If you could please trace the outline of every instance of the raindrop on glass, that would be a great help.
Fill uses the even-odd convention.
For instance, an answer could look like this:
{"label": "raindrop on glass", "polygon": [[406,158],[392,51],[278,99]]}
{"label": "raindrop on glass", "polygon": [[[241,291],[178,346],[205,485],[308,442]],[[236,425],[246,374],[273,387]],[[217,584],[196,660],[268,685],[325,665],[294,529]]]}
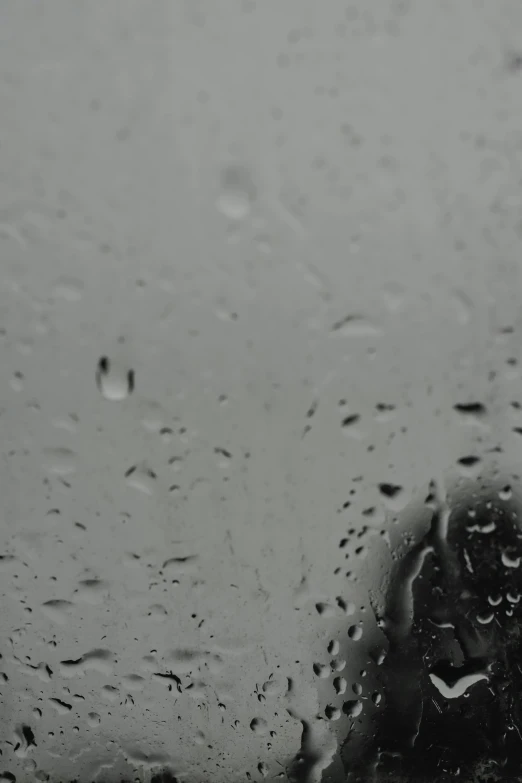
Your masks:
{"label": "raindrop on glass", "polygon": [[120,367],[109,360],[107,356],[103,356],[99,359],[96,371],[96,383],[99,390],[105,399],[111,401],[120,401],[125,399],[133,392],[135,384],[135,379],[134,370]]}
{"label": "raindrop on glass", "polygon": [[363,628],[359,625],[352,625],[348,630],[348,637],[354,641],[357,641],[361,639],[363,634]]}
{"label": "raindrop on glass", "polygon": [[230,220],[236,221],[240,221],[246,218],[250,212],[256,197],[256,189],[250,174],[247,168],[239,164],[230,164],[223,169],[220,178],[220,192],[217,204],[218,208],[222,214]]}

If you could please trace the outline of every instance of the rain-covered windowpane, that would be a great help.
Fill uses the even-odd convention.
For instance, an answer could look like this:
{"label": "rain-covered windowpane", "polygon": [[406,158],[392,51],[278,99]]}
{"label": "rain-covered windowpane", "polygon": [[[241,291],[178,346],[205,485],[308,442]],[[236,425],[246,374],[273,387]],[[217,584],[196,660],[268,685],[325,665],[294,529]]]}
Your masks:
{"label": "rain-covered windowpane", "polygon": [[268,780],[308,783],[381,780],[515,780],[522,776],[521,508],[522,6],[514,0],[353,0],[2,0],[0,18],[0,782],[227,783]]}

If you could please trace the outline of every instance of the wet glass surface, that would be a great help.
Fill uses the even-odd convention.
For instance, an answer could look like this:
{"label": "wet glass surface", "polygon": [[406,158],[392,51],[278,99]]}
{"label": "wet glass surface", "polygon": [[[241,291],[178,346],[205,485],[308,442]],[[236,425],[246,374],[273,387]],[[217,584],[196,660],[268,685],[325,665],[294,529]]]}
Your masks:
{"label": "wet glass surface", "polygon": [[0,455],[0,781],[29,781],[287,781],[517,779],[522,767],[520,693],[520,453],[522,429],[521,340],[522,9],[519,3],[301,0],[181,0],[5,1],[0,6]]}

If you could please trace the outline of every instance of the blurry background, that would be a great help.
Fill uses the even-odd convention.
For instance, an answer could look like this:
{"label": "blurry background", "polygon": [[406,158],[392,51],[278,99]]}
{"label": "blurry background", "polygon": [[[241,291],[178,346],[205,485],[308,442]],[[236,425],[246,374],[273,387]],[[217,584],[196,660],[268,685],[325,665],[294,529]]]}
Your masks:
{"label": "blurry background", "polygon": [[516,472],[522,441],[520,274],[522,127],[522,7],[514,0],[486,2],[256,0],[92,0],[4,0],[0,8],[0,427],[2,467],[0,474],[0,770],[5,781],[147,779],[165,766],[181,781],[281,778],[303,741],[318,760],[310,776],[317,781],[355,721],[363,729],[381,709],[374,674],[381,639],[368,597],[385,576],[391,550],[414,530],[412,509],[432,479],[449,481]]}

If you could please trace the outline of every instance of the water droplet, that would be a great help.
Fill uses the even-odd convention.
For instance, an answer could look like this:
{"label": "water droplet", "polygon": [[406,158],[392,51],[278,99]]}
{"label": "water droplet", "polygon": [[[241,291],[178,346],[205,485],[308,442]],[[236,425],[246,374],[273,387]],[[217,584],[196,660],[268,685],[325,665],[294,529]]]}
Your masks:
{"label": "water droplet", "polygon": [[401,485],[383,482],[378,485],[379,490],[382,495],[387,498],[392,499],[402,492],[403,489]]}
{"label": "water droplet", "polygon": [[30,727],[26,725],[20,725],[22,726],[17,726],[14,732],[17,742],[14,753],[15,752],[16,757],[25,759],[33,747],[37,747],[34,733]]}
{"label": "water droplet", "polygon": [[57,698],[49,698],[49,704],[55,709],[59,715],[67,715],[72,709],[72,705],[65,702]]}
{"label": "water droplet", "polygon": [[230,164],[222,170],[220,178],[220,192],[217,204],[218,208],[224,216],[233,221],[240,221],[246,218],[250,212],[253,204],[256,198],[256,189],[250,173],[247,168],[239,164]]}
{"label": "water droplet", "polygon": [[[496,524],[494,520],[483,520],[475,524],[466,526],[466,531],[469,533],[478,533],[484,535],[493,533],[496,529]],[[475,517],[470,512],[469,516],[473,518]]]}
{"label": "water droplet", "polygon": [[341,695],[345,693],[347,686],[347,682],[344,677],[334,677],[333,686],[337,695]]}
{"label": "water droplet", "polygon": [[204,744],[206,740],[205,735],[201,730],[199,730],[195,733],[194,740],[197,745],[202,745]]}
{"label": "water droplet", "polygon": [[337,597],[336,600],[337,604],[348,617],[354,614],[356,610],[356,605],[351,601],[346,601],[341,597]]}
{"label": "water droplet", "polygon": [[313,663],[313,670],[316,676],[323,679],[329,677],[330,673],[330,668],[323,664],[317,663]]}
{"label": "water droplet", "polygon": [[202,664],[206,657],[205,653],[198,650],[180,648],[167,651],[164,657],[165,662],[171,672],[177,675],[188,674],[192,672]]}
{"label": "water droplet", "polygon": [[480,457],[473,455],[465,455],[457,460],[458,467],[459,465],[461,475],[468,477],[474,477],[477,473],[480,467],[481,461]]}
{"label": "water droplet", "polygon": [[72,678],[78,676],[83,677],[87,671],[94,671],[108,677],[113,673],[113,666],[114,656],[109,650],[99,649],[94,649],[76,659],[71,659],[60,661],[60,673],[65,678]]}
{"label": "water droplet", "polygon": [[11,387],[14,391],[19,392],[23,391],[24,385],[24,376],[22,372],[16,371],[13,375],[13,377],[10,382]]}
{"label": "water droplet", "polygon": [[501,489],[498,493],[500,499],[504,501],[509,501],[512,497],[512,490],[511,486],[507,485]]}
{"label": "water droplet", "polygon": [[187,555],[183,556],[170,558],[163,563],[162,568],[165,575],[172,579],[184,575],[195,575],[198,571],[198,555]]}
{"label": "water droplet", "polygon": [[516,556],[512,557],[504,550],[501,555],[501,560],[503,565],[507,568],[515,569],[520,566],[521,558],[520,556]]}
{"label": "water droplet", "polygon": [[174,472],[178,472],[182,469],[183,463],[183,458],[178,456],[174,456],[170,458],[169,457],[168,463],[171,468]]}
{"label": "water droplet", "polygon": [[382,697],[381,693],[375,691],[372,695],[372,702],[377,706],[381,703]]}
{"label": "water droplet", "polygon": [[479,681],[489,679],[485,673],[477,673],[464,675],[451,684],[446,683],[442,678],[433,673],[430,673],[429,677],[442,696],[449,699],[458,698],[467,692],[467,690]]}
{"label": "water droplet", "polygon": [[95,727],[99,725],[101,721],[100,716],[98,713],[94,712],[89,712],[87,718],[87,722],[90,727]]}
{"label": "water droplet", "polygon": [[172,429],[168,427],[161,427],[159,434],[161,439],[164,444],[167,445],[171,443],[174,435],[174,433]]}
{"label": "water droplet", "polygon": [[401,485],[385,482],[378,484],[379,491],[387,507],[395,511],[401,510],[404,505],[404,489]]}
{"label": "water droplet", "polygon": [[44,449],[45,468],[51,473],[61,476],[65,476],[74,473],[76,469],[75,458],[76,456],[72,450],[61,447]]}
{"label": "water droplet", "polygon": [[343,337],[361,338],[365,337],[378,336],[382,334],[382,330],[365,317],[358,315],[348,315],[336,321],[331,327],[330,331],[332,335]]}
{"label": "water droplet", "polygon": [[63,276],[58,278],[53,288],[53,293],[54,297],[70,303],[74,303],[81,300],[83,293],[83,285],[81,281],[71,277]]}
{"label": "water droplet", "polygon": [[483,403],[476,401],[466,403],[458,403],[453,406],[455,411],[460,414],[463,420],[468,420],[477,422],[481,422],[487,415],[487,408]]}
{"label": "water droplet", "polygon": [[357,699],[358,700],[352,700],[346,701],[343,705],[343,712],[347,715],[352,718],[358,717],[361,713],[363,708],[363,702]]}
{"label": "water droplet", "polygon": [[316,610],[320,616],[331,617],[335,616],[335,611],[333,607],[329,604],[320,602],[315,605]]}
{"label": "water droplet", "polygon": [[68,416],[60,417],[53,420],[53,426],[59,429],[64,430],[72,434],[76,434],[78,427],[78,417],[74,414],[69,414]]}
{"label": "water droplet", "polygon": [[112,703],[113,704],[117,702],[119,698],[119,693],[118,689],[114,687],[109,685],[104,685],[101,690],[101,696],[102,700],[108,703]]}
{"label": "water droplet", "polygon": [[157,622],[165,622],[168,615],[166,608],[160,604],[153,604],[148,608],[147,613],[148,617]]}
{"label": "water droplet", "polygon": [[[49,666],[43,662],[42,662],[35,666],[28,663],[20,666],[20,670],[25,674],[29,676],[36,676],[40,680],[45,683],[50,682],[53,673]],[[1,678],[5,680],[5,676]]]}
{"label": "water droplet", "polygon": [[328,720],[335,721],[340,719],[341,713],[340,709],[336,707],[328,704],[325,708],[325,715]]}
{"label": "water droplet", "polygon": [[144,494],[150,496],[154,495],[157,477],[155,471],[143,462],[138,465],[134,465],[125,472],[126,484]]}
{"label": "water droplet", "polygon": [[79,585],[75,593],[77,600],[88,604],[95,605],[102,604],[108,593],[108,586],[106,582],[98,579],[87,579],[79,582]]}
{"label": "water droplet", "polygon": [[493,612],[488,612],[481,614],[477,614],[476,617],[477,622],[482,625],[486,625],[490,624],[493,620],[495,616]]}
{"label": "water droplet", "polygon": [[283,688],[281,684],[277,679],[273,679],[265,682],[262,687],[263,692],[266,697],[273,697],[277,695],[282,692]]}
{"label": "water droplet", "polygon": [[351,640],[357,641],[361,639],[363,634],[363,630],[361,625],[352,625],[348,630],[348,635]]}
{"label": "water droplet", "polygon": [[269,770],[267,764],[261,761],[258,765],[258,770],[262,777],[267,777],[269,773]]}
{"label": "water droplet", "polygon": [[264,719],[260,718],[253,718],[250,724],[250,729],[255,733],[261,736],[267,735],[268,731],[268,724]]}
{"label": "water droplet", "polygon": [[342,424],[343,429],[349,428],[356,424],[360,421],[360,415],[358,414],[352,414],[347,416],[343,419]]}
{"label": "water droplet", "polygon": [[143,671],[147,672],[158,673],[159,669],[159,665],[157,661],[153,655],[146,655],[142,657],[140,667]]}
{"label": "water droplet", "polygon": [[228,469],[230,465],[232,458],[232,454],[227,450],[221,447],[215,447],[214,452],[218,457],[218,466],[222,469]]}
{"label": "water droplet", "polygon": [[56,599],[48,601],[41,605],[41,609],[44,615],[54,622],[61,625],[65,625],[75,605],[69,601]]}
{"label": "water droplet", "polygon": [[386,657],[386,652],[382,649],[379,648],[371,652],[370,656],[374,663],[378,666],[382,665]]}
{"label": "water droplet", "polygon": [[331,640],[328,645],[327,650],[330,655],[338,655],[340,648],[339,642],[336,640]]}
{"label": "water droplet", "polygon": [[133,392],[135,384],[134,370],[130,369],[126,369],[109,360],[107,356],[102,356],[99,360],[96,372],[96,383],[99,390],[105,399],[111,401],[120,401],[125,399]]}
{"label": "water droplet", "polygon": [[122,683],[126,691],[131,692],[138,692],[143,690],[145,683],[145,679],[138,675],[134,674],[130,674],[122,677]]}

